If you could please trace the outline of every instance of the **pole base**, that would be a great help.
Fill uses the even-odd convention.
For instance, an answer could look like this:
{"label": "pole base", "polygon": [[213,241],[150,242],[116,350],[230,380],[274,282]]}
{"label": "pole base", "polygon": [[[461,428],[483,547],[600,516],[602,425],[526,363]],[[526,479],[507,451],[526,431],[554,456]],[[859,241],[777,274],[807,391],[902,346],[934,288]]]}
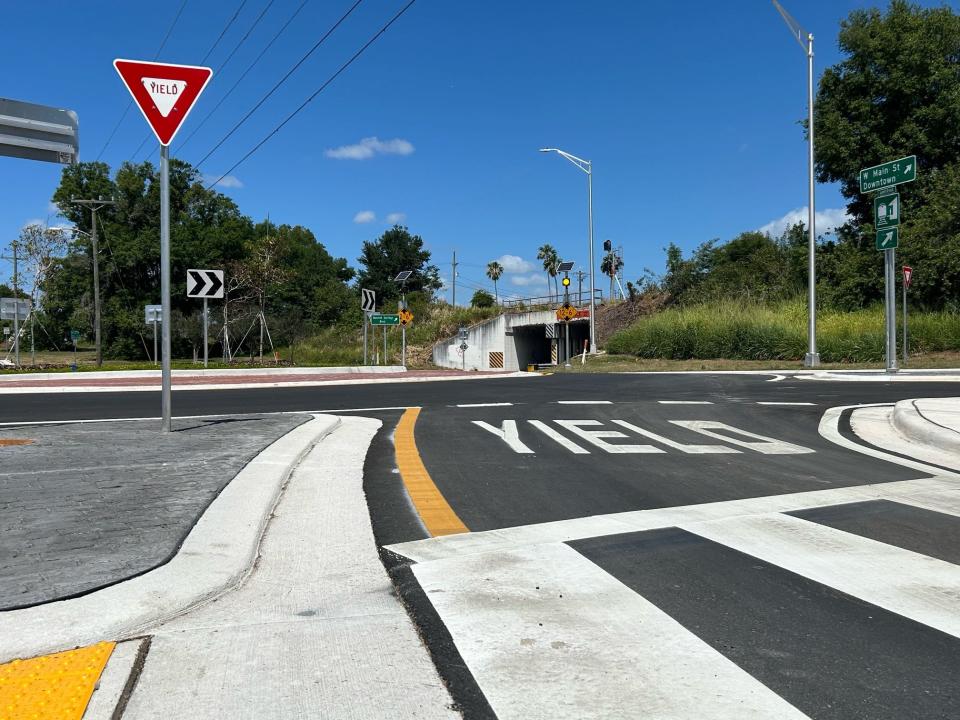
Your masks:
{"label": "pole base", "polygon": [[821,364],[820,357],[820,353],[809,353],[809,352],[805,354],[804,363],[804,367],[817,367]]}

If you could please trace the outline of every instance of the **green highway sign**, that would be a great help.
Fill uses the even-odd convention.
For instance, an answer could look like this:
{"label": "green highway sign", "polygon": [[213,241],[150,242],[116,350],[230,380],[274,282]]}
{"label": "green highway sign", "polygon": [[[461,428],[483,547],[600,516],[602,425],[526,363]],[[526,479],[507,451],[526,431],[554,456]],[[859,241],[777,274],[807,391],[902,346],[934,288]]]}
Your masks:
{"label": "green highway sign", "polygon": [[874,198],[875,227],[879,231],[900,225],[900,197],[898,193],[885,195]]}
{"label": "green highway sign", "polygon": [[916,156],[913,155],[862,170],[859,172],[860,190],[863,193],[876,191],[888,187],[903,183],[915,181],[917,170]]}
{"label": "green highway sign", "polygon": [[876,234],[876,250],[888,250],[898,248],[898,243],[899,235],[897,227],[893,227],[883,230],[878,230]]}
{"label": "green highway sign", "polygon": [[370,319],[372,325],[400,325],[400,317],[396,314],[371,314]]}
{"label": "green highway sign", "polygon": [[71,330],[70,333],[71,339],[75,344],[80,338],[80,332],[77,330]]}

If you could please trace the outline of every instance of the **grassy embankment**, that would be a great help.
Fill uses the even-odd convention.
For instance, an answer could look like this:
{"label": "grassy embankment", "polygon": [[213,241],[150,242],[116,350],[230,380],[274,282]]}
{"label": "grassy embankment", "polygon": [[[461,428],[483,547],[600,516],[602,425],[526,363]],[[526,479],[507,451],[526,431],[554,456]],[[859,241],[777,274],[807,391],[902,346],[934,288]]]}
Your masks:
{"label": "grassy embankment", "polygon": [[[678,360],[724,359],[734,361],[801,361],[806,350],[806,307],[804,301],[794,301],[773,306],[726,301],[702,305],[669,309],[641,319],[629,328],[614,335],[607,344],[607,351],[614,354],[653,359]],[[822,361],[827,364],[876,364],[884,360],[884,320],[882,306],[853,312],[819,311],[817,319],[817,342]],[[931,313],[914,312],[909,315],[909,349],[916,366],[923,365],[924,357],[960,351],[960,314],[943,312]]]}

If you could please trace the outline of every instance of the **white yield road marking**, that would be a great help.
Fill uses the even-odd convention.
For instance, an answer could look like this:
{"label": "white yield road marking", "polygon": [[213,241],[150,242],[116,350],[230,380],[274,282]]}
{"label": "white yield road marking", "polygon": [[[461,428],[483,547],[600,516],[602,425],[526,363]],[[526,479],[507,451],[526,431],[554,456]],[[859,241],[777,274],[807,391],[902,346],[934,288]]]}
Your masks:
{"label": "white yield road marking", "polygon": [[[692,444],[679,442],[626,421],[616,419],[609,421],[629,431],[672,449],[689,454],[734,454],[742,452],[731,445],[768,455],[814,454],[815,450],[791,443],[737,428],[722,422],[706,421],[671,420],[672,424],[719,441],[726,444]],[[603,429],[604,422],[590,419],[572,420],[552,420],[552,422],[589,444],[611,454],[661,454],[667,452],[654,444],[620,444],[607,442],[608,439],[629,439],[630,435],[611,429]],[[534,450],[521,439],[518,420],[503,420],[499,428],[485,421],[475,420],[471,422],[504,441],[510,449],[519,454],[536,454]],[[591,454],[589,450],[559,432],[546,422],[538,420],[526,420],[529,425],[573,454]]]}

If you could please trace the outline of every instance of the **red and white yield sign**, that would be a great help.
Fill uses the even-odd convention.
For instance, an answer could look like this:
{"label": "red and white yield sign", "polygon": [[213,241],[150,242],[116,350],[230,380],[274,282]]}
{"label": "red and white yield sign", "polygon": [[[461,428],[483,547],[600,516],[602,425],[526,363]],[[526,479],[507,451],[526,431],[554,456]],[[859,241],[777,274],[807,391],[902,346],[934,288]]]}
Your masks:
{"label": "red and white yield sign", "polygon": [[903,272],[903,281],[904,287],[909,288],[911,284],[913,271],[911,267],[907,266],[903,266],[902,270]]}
{"label": "red and white yield sign", "polygon": [[157,137],[161,145],[168,146],[212,76],[212,70],[207,67],[166,64],[120,59],[115,59],[114,66]]}

